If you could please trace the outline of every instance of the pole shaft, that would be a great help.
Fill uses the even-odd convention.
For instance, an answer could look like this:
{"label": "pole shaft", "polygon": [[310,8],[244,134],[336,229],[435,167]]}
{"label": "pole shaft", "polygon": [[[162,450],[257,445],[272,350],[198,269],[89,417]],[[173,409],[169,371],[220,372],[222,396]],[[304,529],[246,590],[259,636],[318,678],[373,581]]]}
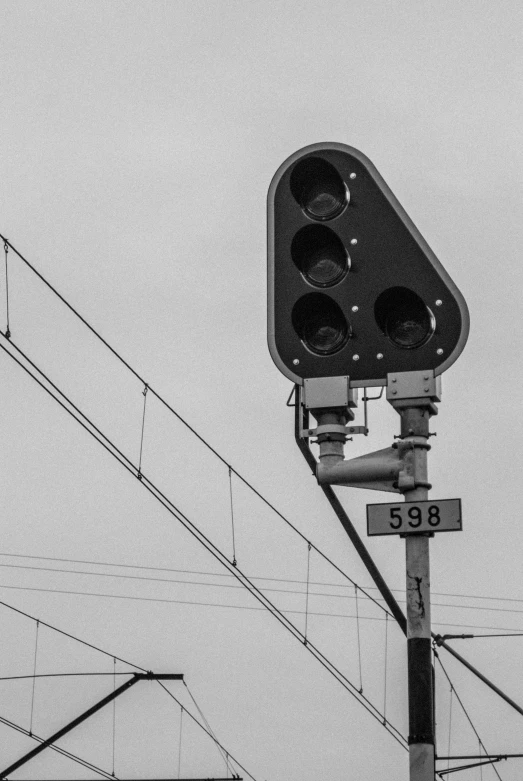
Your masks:
{"label": "pole shaft", "polygon": [[[425,534],[410,534],[405,537],[406,555],[406,586],[409,720],[409,751],[410,781],[434,781],[435,775],[433,680],[431,656],[430,578],[429,537]],[[424,485],[404,492],[405,501],[422,501],[428,499],[427,478],[427,447],[417,446],[413,439],[413,447],[405,456],[416,482]],[[411,407],[399,410],[401,417],[401,435],[404,441],[412,437],[423,438],[428,442],[429,410],[425,407]]]}
{"label": "pole shaft", "polygon": [[[321,485],[322,490],[343,527],[366,568],[404,634],[406,634],[406,619],[401,609],[378,569],[352,522],[337,497],[331,485]],[[304,411],[300,402],[300,393],[299,386],[295,386],[295,441],[315,477],[316,473],[316,461],[306,440],[300,436],[300,423],[303,422],[303,427],[308,429],[308,411]]]}

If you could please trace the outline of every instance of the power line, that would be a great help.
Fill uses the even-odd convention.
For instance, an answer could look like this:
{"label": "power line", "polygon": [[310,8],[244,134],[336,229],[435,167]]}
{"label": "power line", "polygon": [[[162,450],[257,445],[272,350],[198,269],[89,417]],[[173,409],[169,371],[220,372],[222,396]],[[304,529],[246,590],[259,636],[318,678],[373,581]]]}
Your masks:
{"label": "power line", "polygon": [[[119,661],[143,672],[148,672],[145,668],[134,664],[120,657],[106,651],[97,646],[60,629],[17,608],[5,602],[0,601],[0,605],[29,619],[36,622],[39,622],[41,626],[44,626],[77,642],[84,645],[113,659],[117,659]],[[6,588],[18,588],[8,586]]]}
{"label": "power line", "polygon": [[[36,567],[28,565],[7,564],[0,562],[0,567],[26,570],[78,575],[85,575],[93,577],[114,578],[122,579],[185,585],[194,585],[211,588],[225,588],[237,590],[244,590],[240,584],[217,583],[211,583],[203,581],[148,577],[99,572],[93,572],[82,570],[73,570],[61,568],[43,567]],[[263,587],[265,592],[305,596],[312,596],[324,598],[355,600],[354,594],[334,594],[312,591],[301,591],[293,589],[282,589]],[[433,602],[431,607],[444,607],[454,609],[512,613],[523,614],[523,610],[504,608],[485,607],[476,605],[469,605]],[[338,615],[326,613],[311,613],[312,615]],[[287,612],[302,612],[300,611],[283,611]],[[399,600],[400,604],[406,600]]]}
{"label": "power line", "polygon": [[[129,371],[150,392],[229,470],[305,542],[309,544],[309,541],[304,534],[246,479],[201,435],[148,383],[139,374],[58,291],[1,233],[0,238],[20,259],[57,297],[91,332]],[[310,543],[313,550],[354,586],[355,582],[348,575],[314,544]],[[9,333],[9,341],[19,353],[23,354],[16,344],[10,340]],[[63,396],[62,392],[47,378],[45,379]],[[44,376],[42,372],[24,355],[25,359]],[[359,586],[361,592],[370,599],[375,600]],[[85,417],[72,402],[68,401],[85,419]],[[90,425],[106,438],[91,421]],[[129,463],[129,459],[121,453],[122,457]],[[139,467],[136,473],[141,474],[141,470]],[[7,339],[7,334],[0,332]]]}
{"label": "power line", "polygon": [[[179,574],[200,575],[206,577],[229,578],[233,580],[233,576],[228,573],[163,567],[148,565],[133,564],[95,560],[76,559],[61,557],[41,556],[0,552],[0,557],[5,557],[79,564],[150,571],[166,572]],[[458,594],[447,592],[432,592],[433,595],[450,598],[472,599],[490,601],[523,603],[523,598],[496,597],[484,595]],[[249,580],[296,584],[306,586],[306,580],[274,577],[273,576],[249,575]],[[316,581],[310,580],[310,586],[320,586],[343,589],[353,589],[355,584],[360,589],[359,584],[334,583],[326,581]],[[144,577],[139,579],[163,582],[193,583],[199,586],[198,582],[179,580],[166,580]],[[346,595],[326,594],[314,594],[318,596],[327,596],[354,599],[353,592]],[[85,573],[81,572],[78,574],[87,574],[120,577],[109,573]],[[305,592],[286,590],[281,593],[294,593],[305,594]],[[395,593],[404,594],[404,589],[390,589]],[[440,606],[460,607],[443,603],[434,603]],[[366,586],[365,590],[379,590],[374,586]],[[71,572],[77,574],[78,570],[60,570],[55,571]],[[222,588],[221,584],[207,584],[203,583],[200,585],[215,585]],[[15,566],[3,564],[0,562],[0,566]],[[32,569],[28,565],[21,568]],[[234,588],[240,588],[236,584]]]}
{"label": "power line", "polygon": [[[48,748],[66,757],[88,769],[97,773],[107,779],[117,779],[117,777],[108,772],[62,748],[54,744],[50,744]],[[0,722],[9,727],[33,739],[39,743],[44,743],[45,739],[38,736],[4,717],[0,716]]]}
{"label": "power line", "polygon": [[[474,725],[470,716],[456,690],[435,648],[434,649],[434,655],[438,662],[445,676],[469,723],[480,745],[483,749],[484,753],[488,756],[489,754],[484,745]],[[501,777],[496,768],[492,766],[496,774],[501,781]]]}
{"label": "power line", "polygon": [[[260,603],[297,639],[303,644],[303,635],[300,631],[237,566],[233,565],[217,546],[161,491],[141,472],[140,484],[149,491],[164,508],[186,528],[208,551],[217,560],[230,571]],[[48,378],[46,374],[33,363],[11,340],[7,342],[44,378],[45,382],[63,398],[67,404],[59,398],[12,353],[1,343],[0,348],[5,352],[47,393],[96,440],[134,477],[138,476],[137,468],[132,463],[103,432],[98,429],[82,411]],[[403,748],[407,749],[406,739],[390,721],[385,722],[380,711],[316,646],[309,642],[304,647],[372,716],[379,723],[384,727]],[[374,598],[369,597],[374,603],[379,604]],[[380,605],[381,610],[386,610]]]}
{"label": "power line", "polygon": [[[84,596],[135,601],[188,605],[207,607],[264,612],[267,608],[247,605],[236,605],[224,603],[198,601],[194,600],[181,600],[157,597],[145,597],[115,594],[106,594],[95,592],[45,588],[0,584],[0,588],[15,590],[52,593],[75,596]],[[375,622],[384,622],[387,617],[369,616],[363,616],[359,614],[342,614],[314,611],[308,610],[308,616],[359,620]],[[434,626],[502,630],[507,628],[490,627],[442,622],[433,622]],[[305,615],[305,610],[281,610],[281,614]],[[519,634],[521,630],[515,628],[514,633],[501,636],[523,636],[523,632]]]}
{"label": "power line", "polygon": [[130,675],[134,674],[134,670],[130,671],[118,672],[88,672],[66,673],[57,673],[39,674],[15,676],[8,676],[0,677],[0,681],[20,680],[27,679],[46,678],[69,677],[98,676],[115,676]]}
{"label": "power line", "polygon": [[214,742],[222,754],[228,769],[232,773],[228,760],[229,758],[245,773],[251,778],[256,781],[253,775],[231,754],[227,751],[217,739],[206,718],[197,703],[186,682],[184,680],[184,685],[188,692],[190,697],[205,723],[206,726],[202,725],[182,704],[168,688],[164,685],[162,681],[156,680],[161,687],[184,711]]}

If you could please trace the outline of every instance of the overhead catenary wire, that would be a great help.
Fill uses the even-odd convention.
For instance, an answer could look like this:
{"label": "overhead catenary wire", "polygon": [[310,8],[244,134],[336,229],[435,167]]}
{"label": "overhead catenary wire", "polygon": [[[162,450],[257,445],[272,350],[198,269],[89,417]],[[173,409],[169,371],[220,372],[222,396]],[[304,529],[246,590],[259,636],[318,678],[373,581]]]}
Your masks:
{"label": "overhead catenary wire", "polygon": [[35,622],[39,621],[40,626],[44,626],[62,635],[111,658],[115,658],[119,661],[143,672],[147,672],[147,669],[129,662],[122,658],[108,652],[95,645],[73,635],[25,612],[5,602],[0,600],[0,605]]}
{"label": "overhead catenary wire", "polygon": [[[144,668],[133,664],[111,654],[107,651],[30,615],[4,602],[0,602],[2,606],[15,612],[35,622],[38,626],[43,625],[49,629],[90,648],[106,656],[113,656],[113,670],[109,672],[88,672],[84,671],[73,673],[41,673],[30,675],[8,676],[0,677],[0,681],[7,681],[29,679],[98,676],[110,676],[114,679],[118,676],[124,676],[133,675],[135,671],[131,670],[121,672],[117,672],[115,668],[117,660],[144,672],[149,672]],[[207,726],[202,724],[184,707],[187,714],[214,742],[218,742],[216,737],[208,725],[208,722],[201,709],[197,704],[184,678],[185,686],[194,704]],[[4,717],[0,717],[0,722],[18,730],[40,742],[44,742],[45,738],[40,738],[30,731],[20,727]],[[114,778],[114,759],[112,775],[102,770],[71,755],[71,758],[79,761],[102,775],[106,774],[108,778]],[[165,687],[161,681],[157,680],[173,699],[180,704],[179,700]],[[62,751],[52,743],[49,748]],[[245,771],[241,764],[233,758],[235,763]],[[64,752],[65,756],[69,756],[69,752]],[[221,749],[225,750],[220,743]],[[247,774],[254,778],[251,774]]]}
{"label": "overhead catenary wire", "polygon": [[[475,726],[474,725],[470,716],[455,688],[446,669],[441,660],[440,657],[435,648],[434,649],[434,655],[446,678],[448,683],[451,687],[452,691],[477,739],[485,754],[488,755],[489,753],[485,747]],[[500,780],[501,781],[501,777],[496,768],[492,766],[493,769]]]}
{"label": "overhead catenary wire", "polygon": [[212,738],[221,756],[225,763],[227,773],[231,772],[233,775],[233,769],[229,762],[229,754],[221,745],[218,740],[208,721],[197,702],[193,694],[184,680],[184,685],[193,703],[206,726],[208,733]]}
{"label": "overhead catenary wire", "polygon": [[[197,586],[211,588],[242,590],[243,586],[237,584],[208,582],[191,580],[124,575],[113,573],[95,572],[54,567],[37,567],[30,565],[14,564],[7,564],[0,562],[0,567],[27,570],[34,572],[40,571],[76,575],[83,575],[95,577],[121,579],[147,582]],[[354,600],[356,604],[356,620],[359,612],[357,601],[358,585],[354,586],[355,594],[335,594],[310,590],[307,586],[307,581],[303,581],[306,590],[282,589],[263,587],[264,592],[278,593],[284,595],[306,595],[306,615],[312,615],[308,609],[309,596],[315,596],[330,599]],[[523,614],[523,610],[508,609],[433,602],[432,607],[444,607],[454,609],[512,613]],[[497,634],[468,635],[466,639],[494,637],[523,636],[516,631],[511,633]],[[350,617],[346,614],[342,614],[322,612],[320,615],[336,617]],[[455,626],[449,623],[433,622],[438,626]],[[115,567],[121,566],[126,567],[131,565],[124,565],[110,564]],[[263,578],[250,578],[250,580],[266,580]],[[217,573],[203,573],[202,574],[215,576]],[[456,624],[464,628],[471,625]],[[330,584],[334,589],[338,584]],[[51,557],[42,557],[49,561]],[[282,612],[299,612],[285,610]],[[38,557],[28,557],[33,559]]]}
{"label": "overhead catenary wire", "polygon": [[[90,328],[90,329],[105,345],[107,347],[118,357],[118,359],[122,361],[127,367],[135,376],[139,377],[138,373],[133,370],[121,357],[114,349],[110,347],[110,346],[89,324],[85,319],[80,316],[78,312],[69,304],[43,277],[28,261],[20,255],[16,249],[9,244],[16,253],[33,271],[37,275],[63,302],[66,305],[73,311],[75,315],[79,317],[84,324]],[[193,430],[191,428],[176,412],[176,411],[169,407],[164,400],[155,393],[158,397],[160,401],[170,408],[174,415],[182,421],[188,428],[192,430],[195,435],[211,450],[214,452],[217,457],[225,463],[225,461],[204,439]],[[270,503],[266,502],[265,498],[258,493],[247,481],[244,481],[255,493],[259,495],[261,499],[270,505]],[[281,516],[281,514],[274,508],[272,508],[277,514]],[[285,522],[292,526],[287,520],[288,519],[283,518]],[[293,527],[298,534],[301,534],[298,530]],[[239,478],[243,480],[242,476],[238,475]],[[348,577],[345,573],[341,573],[346,577]],[[319,551],[320,555],[323,555],[321,551]],[[144,381],[140,378],[139,378],[142,382]],[[447,623],[446,626],[450,626]],[[332,563],[335,567],[337,566]]]}
{"label": "overhead catenary wire", "polygon": [[[10,558],[39,560],[46,561],[58,561],[70,564],[89,564],[99,567],[113,567],[121,569],[147,570],[154,572],[174,572],[179,574],[198,575],[220,578],[233,578],[226,572],[207,572],[203,570],[181,569],[173,567],[159,567],[154,565],[132,564],[113,561],[102,561],[91,559],[74,559],[55,556],[37,556],[25,553],[8,553],[1,551],[0,557],[5,556]],[[505,597],[498,597],[476,594],[455,594],[444,591],[432,591],[432,596],[446,597],[460,599],[476,599],[500,602],[516,602],[523,603],[523,598]],[[264,575],[249,575],[249,580],[257,580],[306,585],[306,581],[295,578],[280,578]],[[327,586],[333,588],[347,589],[360,588],[357,583],[334,583],[326,581],[310,580],[310,586]],[[328,596],[343,598],[356,599],[352,595],[340,594],[329,594]],[[364,586],[365,591],[377,591],[377,586]],[[390,589],[394,593],[403,594],[405,589]],[[446,603],[436,603],[441,607],[452,607]],[[377,598],[378,604],[383,610],[383,605]],[[170,581],[166,582],[189,582],[187,581]],[[142,578],[146,580],[153,580],[153,578]],[[103,576],[108,573],[98,573]],[[22,568],[29,568],[26,564]],[[0,562],[0,566],[6,566]],[[240,587],[234,584],[234,588]],[[490,637],[495,635],[484,635]],[[71,570],[72,573],[78,570]]]}
{"label": "overhead catenary wire", "polygon": [[[55,744],[50,744],[48,748],[56,752],[107,779],[117,779],[117,777],[112,775],[110,772],[105,770],[61,747]],[[37,742],[41,743],[45,742],[45,739],[34,734],[30,734],[29,731],[12,721],[4,717],[0,716],[0,723],[31,738]]]}
{"label": "overhead catenary wire", "polygon": [[[170,572],[180,574],[199,575],[204,577],[225,578],[234,579],[230,574],[221,572],[212,572],[146,565],[48,556],[0,552],[0,557],[48,561],[55,561],[74,564],[83,564],[123,569],[130,569],[147,571]],[[175,583],[206,586],[211,587],[242,589],[237,583],[231,584],[209,583],[203,581],[194,581],[131,575],[123,576],[114,573],[92,572],[59,568],[32,567],[28,565],[8,565],[0,561],[0,567],[28,569],[105,577],[123,578],[155,582]],[[357,583],[349,584],[310,580],[309,586],[322,586],[341,589],[354,589],[354,594],[336,594],[310,591],[310,595],[343,599],[356,599],[356,595],[360,588]],[[432,592],[436,596],[505,602],[516,602],[523,603],[523,599],[465,594],[455,594],[444,592]],[[307,580],[250,575],[249,580],[297,584],[307,587]],[[482,607],[434,602],[431,604],[437,607],[470,608],[490,610]],[[291,594],[304,594],[307,592],[289,589],[275,589],[264,586],[265,591],[278,591]],[[503,634],[474,635],[473,638],[490,637],[523,636],[515,633],[509,635]],[[366,586],[365,590],[373,590],[374,586]],[[404,593],[397,589],[392,589],[393,592]],[[380,607],[385,611],[383,604],[379,603]]]}
{"label": "overhead catenary wire", "polygon": [[[165,496],[144,473],[139,484],[144,486],[171,515],[175,518],[210,552],[212,556],[225,566],[276,619],[303,644],[303,635],[281,611],[276,608],[257,586],[249,580],[247,576],[231,563],[218,547]],[[29,368],[0,342],[0,348],[7,354],[86,431],[132,475],[136,478],[137,469],[109,438],[100,431],[68,398],[25,354],[20,348],[9,341],[9,346],[14,346],[17,351],[40,375],[42,379],[35,376]],[[320,663],[378,722],[383,724],[381,711],[364,695],[359,693],[358,688],[310,642],[305,647]],[[384,727],[400,745],[407,749],[406,739],[396,727],[387,722]],[[54,395],[53,388],[62,398]]]}
{"label": "overhead catenary wire", "polygon": [[[6,584],[0,584],[0,588],[12,590],[29,591],[79,596],[147,602],[188,605],[207,607],[254,611],[263,611],[267,608],[262,607],[190,600],[184,600],[156,597],[144,597],[121,594],[112,594],[84,591],[26,586],[21,586]],[[313,611],[309,611],[309,616],[326,617],[330,618],[358,620],[358,614],[332,613]],[[386,622],[388,614],[383,617],[371,616],[363,616],[359,614],[359,621]],[[433,622],[433,626],[448,627],[458,626],[462,628],[468,625]],[[285,614],[306,615],[304,610],[285,610],[280,611]]]}
{"label": "overhead catenary wire", "polygon": [[[147,390],[154,395],[163,406],[173,415],[221,462],[256,496],[304,541],[308,542],[306,536],[245,478],[201,435],[148,383],[141,376],[101,335],[59,292],[0,232],[0,237],[5,243],[36,276],[88,329]],[[340,574],[353,584],[354,582],[346,573],[315,545],[311,543],[313,550]],[[362,593],[373,599],[364,589],[360,587]]]}
{"label": "overhead catenary wire", "polygon": [[[222,752],[228,756],[236,765],[254,781],[256,781],[253,775],[231,754],[223,746],[217,739],[210,727],[206,728],[192,715],[166,686],[162,681],[158,680],[157,682],[161,687],[182,709],[182,713],[184,712],[212,739],[220,750]],[[185,686],[195,706],[208,726],[207,720],[203,715],[192,694],[187,686]]]}

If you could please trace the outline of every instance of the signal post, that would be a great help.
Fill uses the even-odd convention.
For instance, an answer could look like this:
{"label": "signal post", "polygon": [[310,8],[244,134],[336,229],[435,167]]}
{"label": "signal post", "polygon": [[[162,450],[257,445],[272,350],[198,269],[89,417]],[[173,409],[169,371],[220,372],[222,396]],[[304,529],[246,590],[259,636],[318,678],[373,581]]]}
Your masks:
{"label": "signal post", "polygon": [[[435,781],[434,687],[431,654],[431,620],[429,539],[435,532],[425,532],[421,534],[405,534],[406,569],[406,599],[409,724],[409,761],[411,781]],[[404,492],[405,502],[426,501],[429,492],[427,461],[430,411],[428,406],[408,406],[396,408],[401,418],[401,442],[413,444],[410,456],[414,486]]]}
{"label": "signal post", "polygon": [[[406,538],[406,574],[410,781],[435,781],[434,697],[431,652],[429,538],[437,531],[461,530],[461,505],[459,500],[428,500],[429,421],[441,396],[441,375],[457,359],[465,345],[470,323],[464,298],[371,162],[360,151],[342,144],[324,142],[297,151],[280,166],[270,185],[268,199],[268,340],[270,353],[279,370],[296,385],[296,400],[302,421],[312,412],[318,423],[315,429],[300,427],[299,441],[316,437],[320,455],[314,471],[319,484],[348,486],[404,494],[404,503],[367,505],[367,523],[369,536],[396,534]],[[387,398],[401,417],[401,434],[391,447],[345,461],[344,447],[348,437],[368,433],[366,409],[364,426],[353,425],[358,388],[381,387],[387,388]]]}

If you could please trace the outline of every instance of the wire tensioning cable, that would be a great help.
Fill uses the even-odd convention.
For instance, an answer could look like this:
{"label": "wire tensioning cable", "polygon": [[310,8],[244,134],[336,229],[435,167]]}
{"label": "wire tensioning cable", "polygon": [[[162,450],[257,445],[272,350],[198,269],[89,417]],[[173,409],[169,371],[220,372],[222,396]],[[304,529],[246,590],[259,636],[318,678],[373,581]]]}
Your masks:
{"label": "wire tensioning cable", "polygon": [[[172,414],[223,464],[251,491],[303,540],[308,542],[304,534],[296,527],[265,497],[245,478],[229,464],[227,460],[201,435],[148,383],[142,377],[58,291],[1,233],[0,238],[4,241],[6,246],[12,249],[16,255],[36,276],[88,329],[144,387],[155,396],[162,405]],[[343,577],[354,584],[353,580],[323,552],[316,546],[311,543],[315,551]],[[367,594],[366,590],[360,587],[361,592],[370,599],[374,599],[371,595]],[[2,334],[8,338],[6,334]]]}
{"label": "wire tensioning cable", "polygon": [[[168,688],[164,685],[162,681],[157,681],[158,683],[171,698],[181,707],[182,713],[184,712],[213,740],[221,752],[229,758],[247,775],[254,781],[257,781],[252,774],[231,754],[223,746],[217,739],[210,727],[207,720],[201,711],[187,685],[186,688],[195,706],[208,727],[203,726],[182,704]],[[227,767],[232,771],[230,764],[228,764]],[[181,731],[181,721],[180,723],[180,733]]]}
{"label": "wire tensioning cable", "polygon": [[[468,722],[485,754],[488,755],[489,753],[486,749],[483,742],[480,737],[477,730],[474,725],[470,716],[467,711],[452,682],[443,664],[435,647],[433,649],[434,655],[440,666],[449,684],[452,688],[453,693],[463,712]],[[501,781],[501,777],[495,767],[493,765],[493,769],[500,780]]]}
{"label": "wire tensioning cable", "polygon": [[[0,605],[29,619],[35,622],[39,622],[40,626],[45,626],[50,629],[92,649],[110,657],[114,657],[114,655],[92,644],[41,620],[5,602],[0,600]],[[129,662],[117,656],[115,658],[119,661],[143,672],[147,672],[147,669]]]}
{"label": "wire tensioning cable", "polygon": [[[144,486],[170,514],[180,522],[211,554],[217,560],[230,571],[261,604],[297,639],[303,644],[303,634],[240,569],[234,566],[216,545],[178,508],[155,485],[143,472],[140,484]],[[44,379],[39,379],[29,368],[0,342],[0,348],[5,352],[47,393],[96,440],[133,476],[137,477],[137,468],[106,435],[101,432],[68,398],[25,354],[20,348],[9,341],[9,345],[14,347],[17,351],[40,375]],[[309,641],[305,647],[322,665],[394,738],[401,745],[407,750],[406,739],[397,728],[388,722],[384,725],[381,711],[320,651]],[[53,388],[62,398],[56,397]]]}
{"label": "wire tensioning cable", "polygon": [[[117,778],[107,771],[101,768],[54,744],[50,744],[48,748],[64,756],[107,779],[114,779]],[[4,717],[0,716],[0,722],[9,727],[31,738],[39,743],[44,743],[45,739],[34,734],[30,734],[29,731]]]}

